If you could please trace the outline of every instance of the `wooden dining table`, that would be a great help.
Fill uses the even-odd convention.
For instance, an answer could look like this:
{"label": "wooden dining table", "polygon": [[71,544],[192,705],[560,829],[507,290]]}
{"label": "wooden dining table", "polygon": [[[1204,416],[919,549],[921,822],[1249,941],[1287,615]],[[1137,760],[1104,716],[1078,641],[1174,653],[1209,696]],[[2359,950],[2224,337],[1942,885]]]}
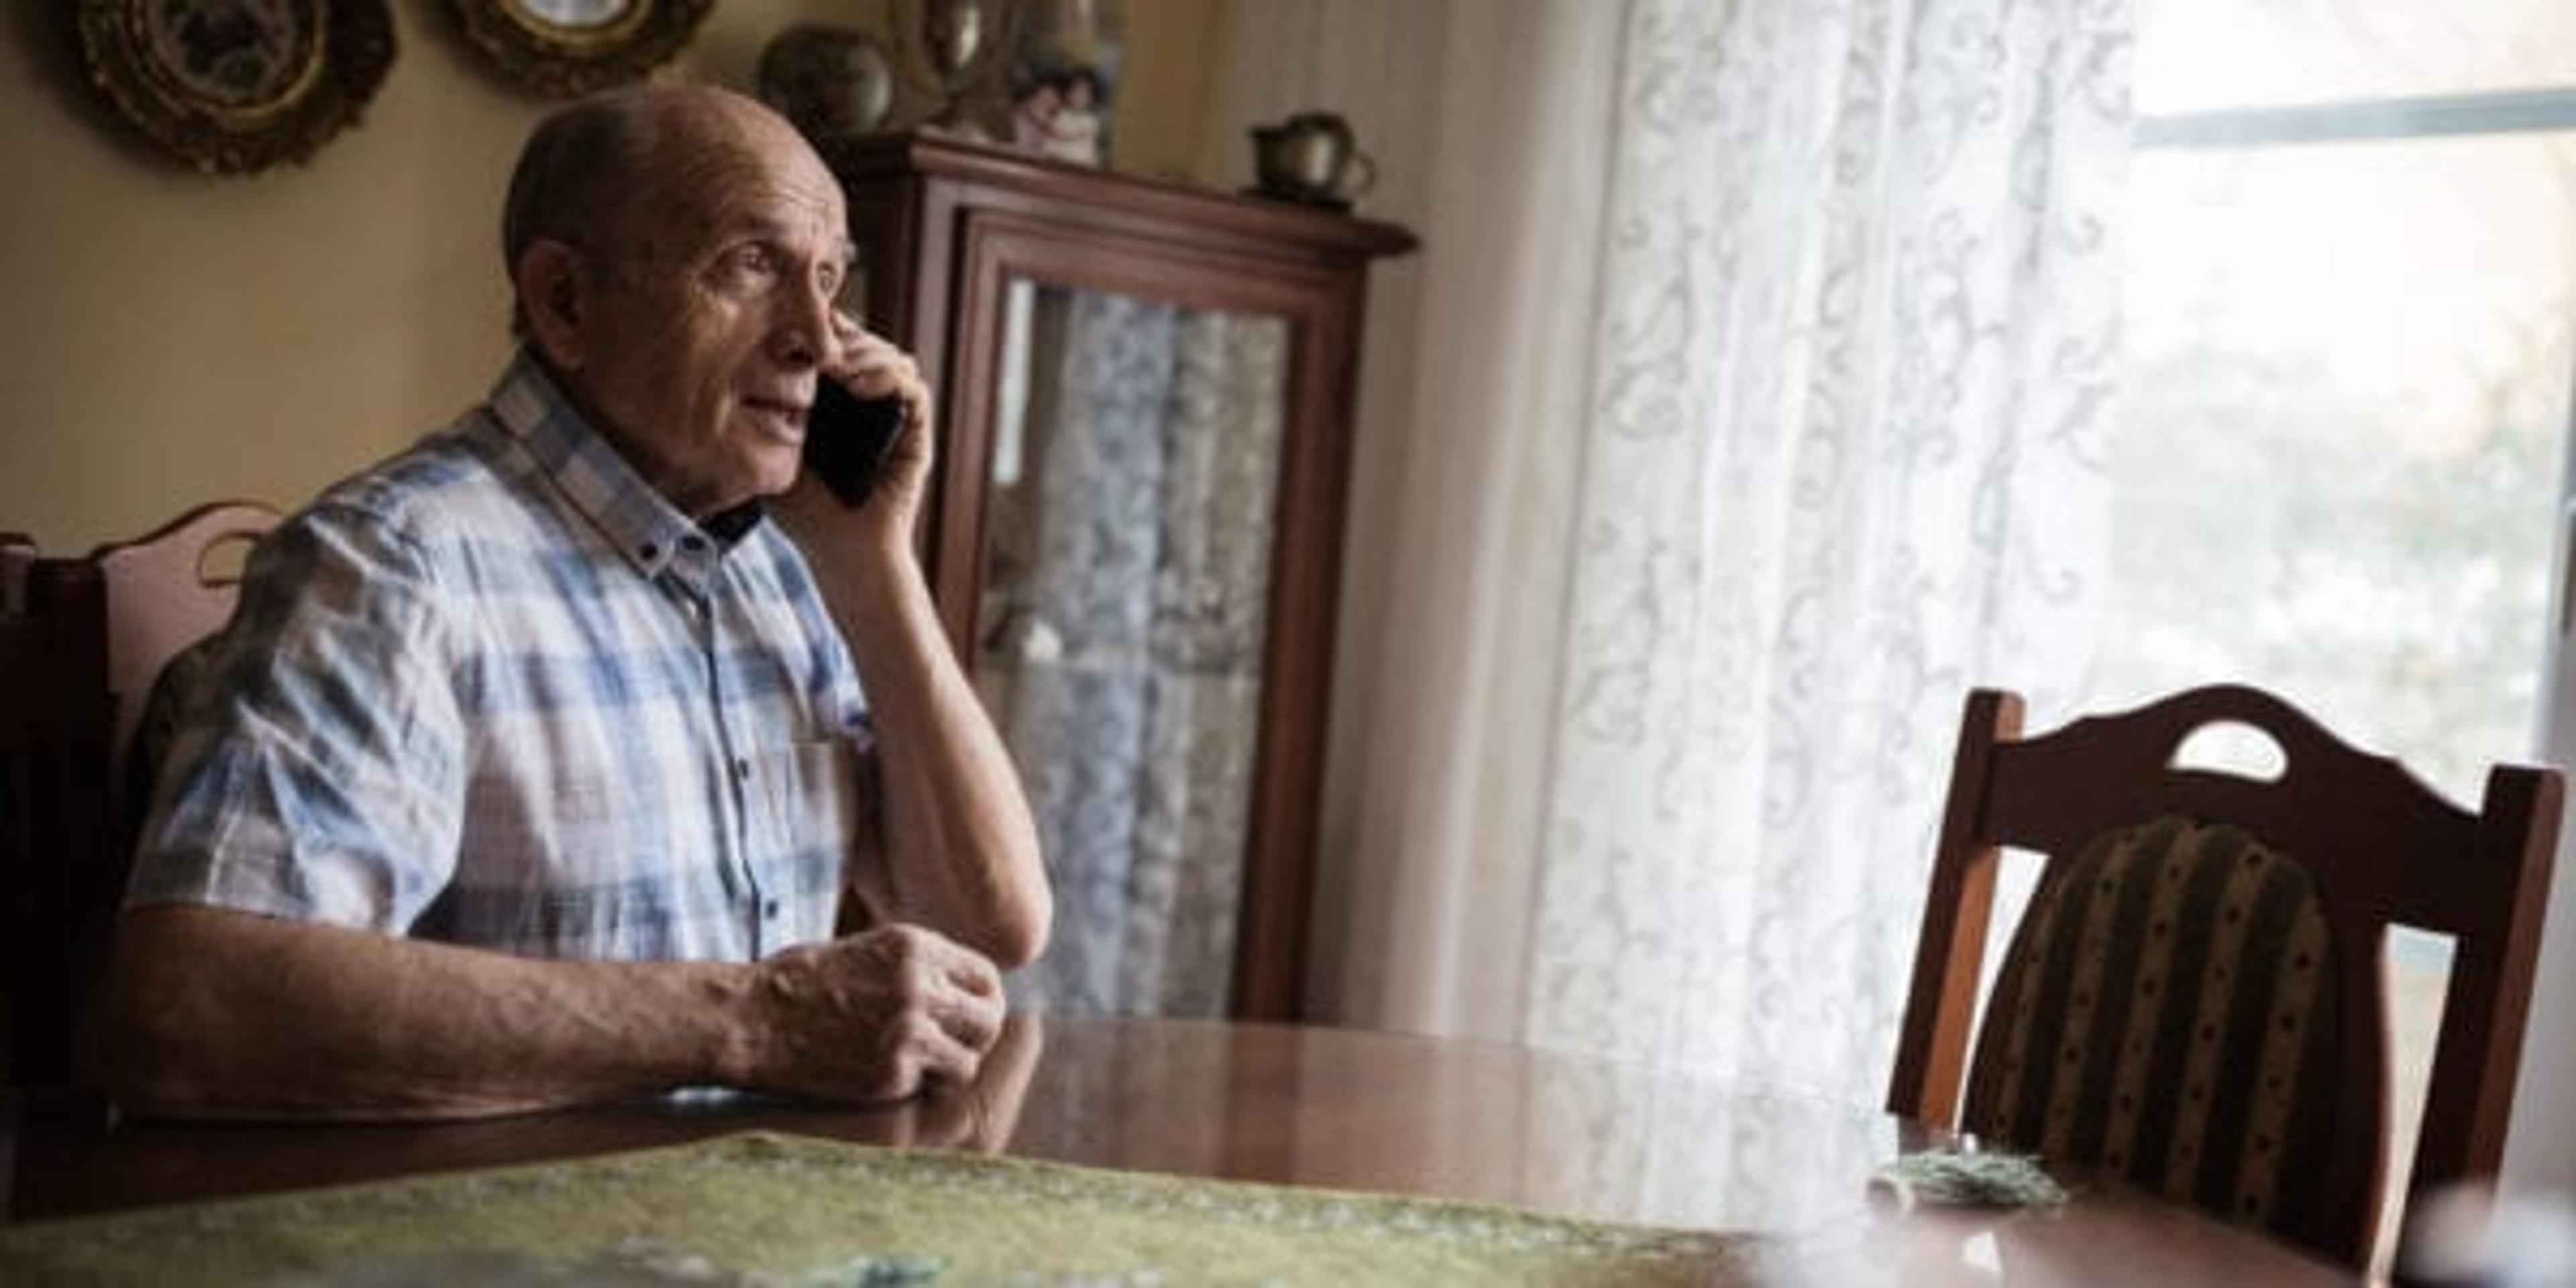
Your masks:
{"label": "wooden dining table", "polygon": [[1092,1167],[1464,1201],[1594,1221],[1766,1235],[1749,1279],[1782,1284],[2298,1284],[2352,1282],[2353,1275],[2260,1235],[2080,1172],[2058,1172],[2070,1196],[2053,1207],[1972,1208],[1903,1201],[1872,1176],[1901,1153],[1950,1143],[1940,1134],[1886,1115],[1800,1096],[1754,1093],[1688,1074],[1495,1043],[1315,1027],[1018,1014],[973,1085],[887,1106],[826,1106],[711,1093],[462,1122],[414,1124],[187,1124],[124,1119],[73,1098],[19,1093],[9,1101],[0,1159],[10,1223],[669,1146],[749,1130],[870,1144],[995,1153]]}

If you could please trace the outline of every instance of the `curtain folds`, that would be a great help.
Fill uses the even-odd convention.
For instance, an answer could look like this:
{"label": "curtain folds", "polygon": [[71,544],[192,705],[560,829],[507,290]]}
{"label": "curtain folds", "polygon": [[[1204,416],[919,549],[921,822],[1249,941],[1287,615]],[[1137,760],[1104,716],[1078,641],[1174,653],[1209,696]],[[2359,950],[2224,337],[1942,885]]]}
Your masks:
{"label": "curtain folds", "polygon": [[[1344,113],[1381,174],[1360,208],[1423,233],[1424,252],[1374,269],[1354,454],[1308,992],[1316,1018],[1380,1027],[1507,1039],[1519,1037],[1548,727],[1581,440],[1604,155],[1596,143],[1609,129],[1616,9],[1606,5],[1313,0],[1234,6],[1234,54],[1223,80],[1229,119],[1247,124],[1322,105]],[[1250,169],[1239,127],[1216,137],[1202,171],[1230,183]]]}
{"label": "curtain folds", "polygon": [[[1322,103],[1349,114],[1388,178],[1367,204],[1423,235],[1420,267],[1374,299],[1352,542],[1335,710],[1315,991],[1323,1018],[1582,1048],[1869,1103],[1882,1091],[1962,691],[2005,682],[2048,707],[2080,678],[2098,605],[2116,320],[2111,216],[2125,164],[2127,0],[1685,0],[1376,6],[1320,2],[1237,7],[1234,109],[1247,122]],[[1413,73],[1370,76],[1394,41],[1410,41]]]}
{"label": "curtain folds", "polygon": [[1594,364],[1526,1026],[1531,1038],[1868,1100],[1879,1092],[1907,983],[1917,916],[1962,691],[1989,679],[2052,697],[2080,680],[2103,579],[2101,443],[2113,371],[2115,276],[2106,225],[2120,176],[2123,30],[2108,24],[2113,6],[2076,0],[1859,0],[1837,5],[1644,0],[1627,13]]}

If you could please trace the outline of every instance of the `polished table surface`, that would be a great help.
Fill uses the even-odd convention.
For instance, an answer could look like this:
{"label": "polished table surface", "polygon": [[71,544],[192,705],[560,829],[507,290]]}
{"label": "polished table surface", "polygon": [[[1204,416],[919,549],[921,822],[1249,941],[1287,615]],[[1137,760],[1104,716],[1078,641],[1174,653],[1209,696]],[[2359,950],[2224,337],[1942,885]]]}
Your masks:
{"label": "polished table surface", "polygon": [[731,1097],[677,1098],[459,1123],[407,1125],[192,1125],[123,1121],[42,1095],[13,1100],[7,1119],[7,1210],[11,1221],[610,1152],[759,1128],[874,1144],[985,1150],[1094,1166],[1473,1200],[1568,1216],[1776,1236],[1766,1277],[1784,1283],[2348,1283],[2352,1276],[2255,1235],[2115,1185],[2066,1174],[2074,1197],[2060,1209],[2013,1211],[1899,1208],[1868,1184],[1875,1167],[1934,1138],[1891,1117],[1797,1098],[1740,1094],[1712,1081],[1503,1045],[1318,1028],[1017,1015],[975,1087],[888,1107],[825,1107]]}

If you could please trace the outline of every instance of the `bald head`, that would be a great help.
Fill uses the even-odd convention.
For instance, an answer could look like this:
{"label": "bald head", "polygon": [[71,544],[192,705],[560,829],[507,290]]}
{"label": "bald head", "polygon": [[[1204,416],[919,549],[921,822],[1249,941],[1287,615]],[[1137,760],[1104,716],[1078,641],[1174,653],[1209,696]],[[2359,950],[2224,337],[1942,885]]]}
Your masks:
{"label": "bald head", "polygon": [[[793,126],[757,101],[717,87],[650,85],[589,97],[552,113],[532,132],[515,166],[501,221],[505,269],[514,277],[528,247],[543,238],[619,260],[648,259],[662,242],[691,235],[718,186],[788,148],[822,166]],[[525,335],[524,305],[514,308],[514,330]]]}
{"label": "bald head", "polygon": [[630,90],[579,103],[546,120],[532,135],[512,184],[503,223],[520,337],[574,410],[669,500],[696,518],[789,489],[798,477],[806,416],[825,371],[842,360],[848,321],[837,304],[853,256],[844,197],[834,176],[791,125],[748,98],[704,87]]}

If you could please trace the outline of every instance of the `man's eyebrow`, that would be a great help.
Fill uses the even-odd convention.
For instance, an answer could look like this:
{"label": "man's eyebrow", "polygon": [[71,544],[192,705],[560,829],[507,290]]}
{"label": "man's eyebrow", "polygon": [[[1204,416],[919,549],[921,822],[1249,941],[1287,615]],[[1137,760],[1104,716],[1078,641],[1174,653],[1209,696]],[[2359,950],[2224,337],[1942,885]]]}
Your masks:
{"label": "man's eyebrow", "polygon": [[[748,215],[727,224],[723,241],[752,240],[783,247],[792,240],[794,231],[791,225],[766,215]],[[845,270],[856,265],[858,258],[857,244],[844,233],[837,238],[834,246],[819,258],[827,259]]]}

